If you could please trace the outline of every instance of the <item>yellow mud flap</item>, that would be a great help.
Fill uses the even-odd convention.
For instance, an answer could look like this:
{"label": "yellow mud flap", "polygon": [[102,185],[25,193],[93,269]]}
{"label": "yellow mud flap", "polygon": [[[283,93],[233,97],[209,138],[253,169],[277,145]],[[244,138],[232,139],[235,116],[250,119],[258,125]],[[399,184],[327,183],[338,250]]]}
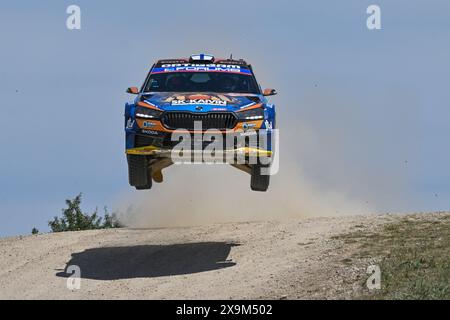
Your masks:
{"label": "yellow mud flap", "polygon": [[236,152],[242,153],[246,155],[253,155],[264,156],[268,157],[272,156],[272,151],[262,149],[247,147],[243,147],[236,149]]}
{"label": "yellow mud flap", "polygon": [[[221,151],[217,149],[216,153],[237,153],[254,156],[262,156],[271,157],[273,153],[272,151],[262,149],[247,147],[242,147],[237,149],[225,150]],[[162,149],[158,147],[154,146],[143,146],[145,147],[134,148],[126,150],[126,154],[139,155],[151,155],[167,153],[170,154],[171,150],[166,149]],[[192,150],[196,153],[203,153],[205,150]]]}
{"label": "yellow mud flap", "polygon": [[152,155],[156,153],[156,152],[161,149],[155,146],[145,146],[143,147],[134,148],[128,149],[126,150],[126,154],[137,155]]}

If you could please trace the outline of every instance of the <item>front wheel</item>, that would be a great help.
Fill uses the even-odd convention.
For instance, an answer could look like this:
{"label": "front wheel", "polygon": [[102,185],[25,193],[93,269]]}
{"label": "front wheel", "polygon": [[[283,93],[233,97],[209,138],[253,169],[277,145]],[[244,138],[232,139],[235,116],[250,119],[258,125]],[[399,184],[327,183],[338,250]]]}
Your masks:
{"label": "front wheel", "polygon": [[266,165],[256,164],[251,166],[251,189],[254,191],[259,191],[264,192],[268,189],[270,181],[270,176],[267,171],[269,170],[262,170],[264,167],[264,169],[268,169],[270,167]]}
{"label": "front wheel", "polygon": [[151,168],[149,167],[147,157],[142,155],[127,155],[128,168],[129,178],[129,184],[134,187],[138,190],[142,190],[151,189],[152,185]]}

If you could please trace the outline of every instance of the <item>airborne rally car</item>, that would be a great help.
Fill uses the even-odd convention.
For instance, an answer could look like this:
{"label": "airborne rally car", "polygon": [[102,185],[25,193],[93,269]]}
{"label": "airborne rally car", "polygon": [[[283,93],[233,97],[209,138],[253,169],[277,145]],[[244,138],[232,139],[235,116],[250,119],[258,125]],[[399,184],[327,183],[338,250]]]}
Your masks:
{"label": "airborne rally car", "polygon": [[125,105],[126,150],[130,185],[139,190],[150,189],[153,181],[163,182],[162,170],[182,159],[198,162],[207,162],[205,154],[214,157],[214,162],[221,160],[251,175],[251,189],[257,191],[267,191],[269,184],[270,176],[268,172],[273,158],[275,119],[275,106],[268,103],[266,96],[276,95],[275,89],[266,89],[262,91],[255,78],[251,65],[243,60],[217,59],[210,55],[193,55],[188,59],[167,59],[157,61],[151,68],[141,89],[131,87],[127,89],[127,93],[138,95],[134,100]]}

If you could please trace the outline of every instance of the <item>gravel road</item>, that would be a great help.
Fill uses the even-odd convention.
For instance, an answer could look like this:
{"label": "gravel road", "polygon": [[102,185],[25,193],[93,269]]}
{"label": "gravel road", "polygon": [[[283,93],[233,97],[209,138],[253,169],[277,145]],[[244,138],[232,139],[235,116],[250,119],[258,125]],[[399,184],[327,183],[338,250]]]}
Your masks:
{"label": "gravel road", "polygon": [[[359,294],[361,280],[357,278],[363,266],[343,264],[341,260],[345,249],[331,237],[356,229],[369,231],[397,219],[395,215],[375,215],[369,216],[335,217],[263,222],[216,224],[210,226],[154,229],[123,229],[71,232],[0,239],[0,299],[216,299],[254,299],[353,298]],[[67,284],[69,275],[65,272],[70,265],[78,265],[81,271],[80,289],[68,288]]]}

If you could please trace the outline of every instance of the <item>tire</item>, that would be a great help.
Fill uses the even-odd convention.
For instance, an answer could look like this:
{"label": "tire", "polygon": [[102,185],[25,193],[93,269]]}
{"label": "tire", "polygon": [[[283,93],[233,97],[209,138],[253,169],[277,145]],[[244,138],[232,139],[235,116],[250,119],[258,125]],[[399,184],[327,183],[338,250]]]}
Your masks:
{"label": "tire", "polygon": [[149,168],[148,163],[146,156],[136,155],[127,155],[128,168],[129,178],[129,184],[134,187],[138,190],[144,190],[152,188],[151,168]]}
{"label": "tire", "polygon": [[256,164],[251,166],[251,188],[253,191],[257,191],[264,192],[268,189],[270,181],[270,175],[265,174],[261,174],[261,169],[264,168],[268,168],[268,166],[266,165]]}

